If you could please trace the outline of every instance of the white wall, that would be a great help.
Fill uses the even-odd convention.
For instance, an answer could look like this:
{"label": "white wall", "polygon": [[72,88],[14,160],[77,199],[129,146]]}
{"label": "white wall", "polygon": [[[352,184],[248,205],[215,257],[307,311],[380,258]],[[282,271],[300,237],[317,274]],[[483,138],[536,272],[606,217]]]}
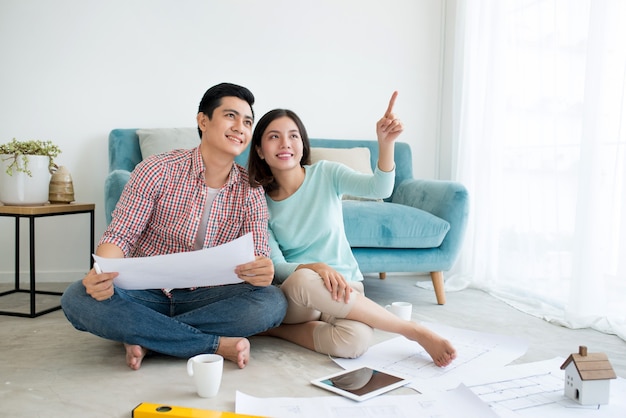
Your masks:
{"label": "white wall", "polygon": [[[73,176],[76,201],[96,203],[96,241],[104,230],[103,185],[108,166],[107,137],[112,128],[194,126],[199,99],[208,87],[224,80],[248,86],[258,99],[255,108],[258,117],[275,106],[291,108],[303,118],[311,137],[348,138],[375,138],[374,124],[384,111],[393,89],[400,90],[396,111],[407,127],[402,139],[413,147],[415,176],[430,178],[437,177],[443,22],[444,0],[314,0],[237,0],[223,1],[201,0],[0,0],[0,144],[15,138],[55,141],[63,151],[57,162],[68,167]],[[38,268],[41,280],[73,280],[82,277],[88,266],[87,215],[38,219]],[[13,270],[13,219],[0,218],[0,281],[9,283]],[[23,252],[26,256],[27,223],[23,223]]]}

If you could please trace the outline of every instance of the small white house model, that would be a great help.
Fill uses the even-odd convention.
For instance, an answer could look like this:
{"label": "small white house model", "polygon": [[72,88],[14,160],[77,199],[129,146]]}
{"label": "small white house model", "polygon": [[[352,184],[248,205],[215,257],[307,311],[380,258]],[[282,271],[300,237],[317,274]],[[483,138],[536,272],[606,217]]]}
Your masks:
{"label": "small white house model", "polygon": [[565,370],[564,387],[564,395],[583,405],[600,405],[609,403],[610,386],[610,379],[615,379],[616,375],[605,353],[587,353],[587,347],[579,346],[579,352],[570,355],[560,368]]}

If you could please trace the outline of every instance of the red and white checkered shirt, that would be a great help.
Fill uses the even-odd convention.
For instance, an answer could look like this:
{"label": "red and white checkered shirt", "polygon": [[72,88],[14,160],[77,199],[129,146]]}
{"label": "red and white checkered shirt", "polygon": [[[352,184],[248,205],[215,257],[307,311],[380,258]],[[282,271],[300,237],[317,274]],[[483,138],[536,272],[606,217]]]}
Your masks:
{"label": "red and white checkered shirt", "polygon": [[[112,214],[112,221],[98,243],[112,243],[121,248],[126,257],[143,257],[190,251],[194,250],[194,243],[200,224],[206,200],[207,188],[204,182],[204,167],[199,147],[189,150],[177,150],[150,157],[138,164],[132,173]],[[247,170],[234,163],[227,182],[220,190],[211,206],[204,246],[211,247],[227,243],[249,232],[253,233],[255,255],[269,256],[270,252],[267,229],[268,213],[263,189],[250,187]]]}

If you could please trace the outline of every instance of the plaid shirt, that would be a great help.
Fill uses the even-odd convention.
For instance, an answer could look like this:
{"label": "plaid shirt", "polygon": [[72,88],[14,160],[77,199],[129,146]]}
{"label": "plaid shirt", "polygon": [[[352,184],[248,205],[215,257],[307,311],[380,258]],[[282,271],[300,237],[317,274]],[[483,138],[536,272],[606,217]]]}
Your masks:
{"label": "plaid shirt", "polygon": [[[199,147],[189,150],[176,150],[147,158],[135,167],[112,215],[112,221],[104,233],[99,243],[112,243],[121,248],[126,257],[142,257],[192,251],[206,201],[207,187],[204,182],[204,167]],[[252,231],[255,245],[255,255],[270,256],[267,227],[268,213],[263,189],[249,186],[247,170],[234,163],[227,182],[221,189],[211,207],[204,247],[211,247],[227,243]]]}

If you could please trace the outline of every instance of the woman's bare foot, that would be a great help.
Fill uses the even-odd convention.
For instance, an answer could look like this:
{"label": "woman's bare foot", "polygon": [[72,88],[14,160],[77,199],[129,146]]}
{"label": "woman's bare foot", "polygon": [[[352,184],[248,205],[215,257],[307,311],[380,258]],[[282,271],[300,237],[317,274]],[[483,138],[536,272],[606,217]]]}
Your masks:
{"label": "woman's bare foot", "polygon": [[242,369],[248,364],[250,355],[250,343],[246,338],[232,337],[221,337],[216,353],[222,356],[226,359],[235,363]]}
{"label": "woman's bare foot", "polygon": [[138,345],[125,344],[124,345],[126,352],[126,360],[127,364],[130,368],[137,371],[140,367],[143,359],[147,353],[147,349],[144,348]]}
{"label": "woman's bare foot", "polygon": [[424,327],[420,325],[416,324],[415,335],[411,337],[407,337],[419,343],[429,354],[436,366],[443,367],[447,366],[456,358],[457,354],[455,349],[450,342]]}

